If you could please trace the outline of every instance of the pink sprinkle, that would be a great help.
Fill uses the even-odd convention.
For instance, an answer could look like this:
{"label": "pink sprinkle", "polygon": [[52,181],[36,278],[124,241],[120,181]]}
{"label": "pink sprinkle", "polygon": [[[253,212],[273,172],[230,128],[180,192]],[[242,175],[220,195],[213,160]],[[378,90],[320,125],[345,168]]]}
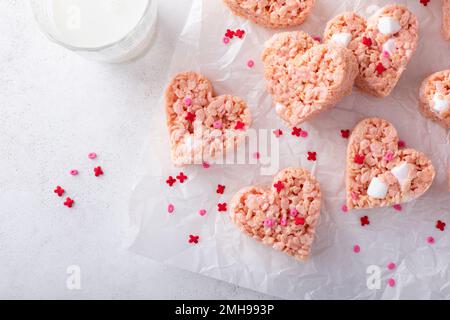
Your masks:
{"label": "pink sprinkle", "polygon": [[192,99],[188,97],[187,96],[184,100],[185,105],[187,106],[191,106],[192,102]]}
{"label": "pink sprinkle", "polygon": [[200,211],[198,212],[200,216],[205,216],[207,212],[205,209],[200,209],[202,210],[198,210]]}
{"label": "pink sprinkle", "polygon": [[403,148],[407,146],[406,145],[405,141],[401,140],[398,141],[398,146],[399,148]]}
{"label": "pink sprinkle", "polygon": [[287,224],[286,218],[282,217],[284,218],[281,218],[280,223],[281,226],[286,226]]}
{"label": "pink sprinkle", "polygon": [[290,214],[292,217],[296,217],[298,215],[298,211],[294,208],[290,210]]}
{"label": "pink sprinkle", "polygon": [[70,174],[73,175],[77,175],[78,174],[78,170],[74,169],[72,169],[71,171],[70,169]]}
{"label": "pink sprinkle", "polygon": [[250,69],[251,68],[254,67],[254,63],[255,64],[253,60],[248,60],[247,65]]}
{"label": "pink sprinkle", "polygon": [[388,284],[390,287],[394,287],[396,283],[394,279],[393,278],[389,278],[391,279],[388,279]]}
{"label": "pink sprinkle", "polygon": [[390,53],[388,51],[384,50],[383,53],[382,53],[385,58],[389,58],[390,57]]}
{"label": "pink sprinkle", "polygon": [[320,36],[315,36],[312,38],[316,41],[321,42],[322,41]]}
{"label": "pink sprinkle", "polygon": [[390,270],[392,270],[396,268],[396,264],[392,262],[390,262],[389,264],[388,262],[387,268]]}
{"label": "pink sprinkle", "polygon": [[356,192],[352,191],[351,194],[352,199],[354,200],[358,200],[359,198],[359,196]]}
{"label": "pink sprinkle", "polygon": [[228,37],[224,37],[223,39],[223,43],[226,44],[227,44],[231,41],[230,40]]}
{"label": "pink sprinkle", "polygon": [[264,222],[264,226],[267,227],[272,227],[273,225],[273,221],[270,219],[266,219]]}
{"label": "pink sprinkle", "polygon": [[308,132],[307,131],[303,131],[303,129],[300,133],[300,136],[304,138],[308,137]]}
{"label": "pink sprinkle", "polygon": [[402,206],[399,204],[395,204],[394,206],[393,204],[393,208],[397,211],[402,211]]}
{"label": "pink sprinkle", "polygon": [[168,213],[173,213],[174,211],[174,205],[173,204],[169,204],[167,209]]}
{"label": "pink sprinkle", "polygon": [[213,127],[216,129],[221,129],[222,125],[222,124],[221,120],[218,120],[213,123]]}
{"label": "pink sprinkle", "polygon": [[341,208],[343,212],[348,212],[348,208],[347,205],[344,204],[344,206],[343,204]]}
{"label": "pink sprinkle", "polygon": [[385,154],[384,158],[386,161],[390,161],[392,160],[394,156],[392,152],[390,151],[389,151]]}
{"label": "pink sprinkle", "polygon": [[353,250],[355,253],[359,253],[360,251],[360,246],[359,245],[355,245],[353,248]]}
{"label": "pink sprinkle", "polygon": [[203,162],[202,165],[203,168],[206,169],[210,168],[210,164],[207,162]]}
{"label": "pink sprinkle", "polygon": [[88,154],[89,159],[95,159],[97,156],[97,154],[93,152],[92,152]]}
{"label": "pink sprinkle", "polygon": [[429,244],[434,244],[435,242],[435,240],[432,236],[428,236],[430,237],[426,237],[428,238],[426,239]]}
{"label": "pink sprinkle", "polygon": [[254,154],[253,152],[253,157],[256,159],[260,159],[260,153],[259,152],[255,152]]}

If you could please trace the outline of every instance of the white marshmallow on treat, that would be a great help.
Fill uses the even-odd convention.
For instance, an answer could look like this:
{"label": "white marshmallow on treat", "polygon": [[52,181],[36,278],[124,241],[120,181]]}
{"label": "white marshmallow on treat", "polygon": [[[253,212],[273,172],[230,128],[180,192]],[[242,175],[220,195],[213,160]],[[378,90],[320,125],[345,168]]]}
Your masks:
{"label": "white marshmallow on treat", "polygon": [[276,103],[275,108],[277,113],[281,112],[286,108],[285,105],[278,103]]}
{"label": "white marshmallow on treat", "polygon": [[396,48],[396,44],[394,39],[389,39],[383,44],[382,48],[383,52],[387,52],[389,55],[393,55],[395,52]]}
{"label": "white marshmallow on treat", "polygon": [[383,199],[387,196],[388,186],[378,178],[374,177],[371,181],[368,188],[367,192],[368,196],[369,196],[376,199]]}
{"label": "white marshmallow on treat", "polygon": [[403,162],[392,169],[391,168],[391,173],[395,176],[399,183],[402,188],[408,181],[409,180],[408,176],[409,174],[410,166],[407,162]]}
{"label": "white marshmallow on treat", "polygon": [[395,18],[391,17],[381,17],[378,22],[378,29],[382,34],[387,35],[391,35],[396,33],[401,30],[401,26],[397,20]]}
{"label": "white marshmallow on treat", "polygon": [[436,93],[435,94],[433,97],[433,110],[438,113],[444,112],[445,111],[450,107],[449,103],[445,98],[443,99],[441,94]]}
{"label": "white marshmallow on treat", "polygon": [[336,44],[345,47],[347,47],[351,40],[352,40],[352,36],[351,33],[337,33],[332,36],[331,41]]}

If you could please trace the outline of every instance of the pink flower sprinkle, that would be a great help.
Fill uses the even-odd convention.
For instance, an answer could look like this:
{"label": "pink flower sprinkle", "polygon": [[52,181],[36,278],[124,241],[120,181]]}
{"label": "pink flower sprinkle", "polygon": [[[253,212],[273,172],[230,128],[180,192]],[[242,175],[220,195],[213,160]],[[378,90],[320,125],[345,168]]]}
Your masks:
{"label": "pink flower sprinkle", "polygon": [[71,171],[70,169],[70,174],[73,175],[73,176],[78,174],[78,170],[74,169],[72,169]]}
{"label": "pink flower sprinkle", "polygon": [[435,240],[432,236],[428,236],[430,237],[426,237],[428,238],[426,239],[429,244],[434,244],[435,242]]}
{"label": "pink flower sprinkle", "polygon": [[407,146],[406,145],[405,141],[401,140],[398,141],[398,146],[399,148],[403,148]]}
{"label": "pink flower sprinkle", "polygon": [[396,283],[394,279],[393,278],[389,278],[391,279],[388,279],[388,284],[390,287],[394,287]]}
{"label": "pink flower sprinkle", "polygon": [[255,64],[253,60],[248,60],[247,65],[250,69],[251,68],[254,67],[254,63]]}
{"label": "pink flower sprinkle", "polygon": [[390,151],[389,151],[385,154],[384,158],[386,161],[390,161],[392,160],[394,156],[392,152]]}
{"label": "pink flower sprinkle", "polygon": [[192,99],[190,97],[186,97],[184,100],[185,105],[187,106],[191,106],[192,102]]}
{"label": "pink flower sprinkle", "polygon": [[290,210],[290,214],[292,217],[296,217],[298,215],[298,211],[294,208]]}
{"label": "pink flower sprinkle", "polygon": [[213,127],[216,129],[221,129],[222,125],[222,121],[218,120],[213,123]]}
{"label": "pink flower sprinkle", "polygon": [[343,204],[341,208],[343,212],[348,212],[348,208],[347,205],[344,204],[344,206]]}
{"label": "pink flower sprinkle", "polygon": [[300,132],[300,136],[304,138],[308,137],[308,132],[303,130]]}
{"label": "pink flower sprinkle", "polygon": [[355,245],[353,248],[354,253],[359,253],[360,251],[360,246],[359,245]]}
{"label": "pink flower sprinkle", "polygon": [[383,57],[388,58],[390,57],[390,53],[388,51],[384,50],[382,53]]}
{"label": "pink flower sprinkle", "polygon": [[169,204],[167,209],[168,213],[173,213],[174,211],[174,205],[173,204]]}
{"label": "pink flower sprinkle", "polygon": [[387,268],[390,270],[392,270],[396,268],[396,264],[392,262],[390,262],[389,264],[388,262]]}
{"label": "pink flower sprinkle", "polygon": [[200,216],[205,216],[207,212],[205,209],[200,209],[202,210],[198,210],[200,211],[198,212]]}
{"label": "pink flower sprinkle", "polygon": [[395,204],[394,206],[393,204],[393,208],[397,211],[402,211],[402,206],[399,204]]}
{"label": "pink flower sprinkle", "polygon": [[284,218],[281,218],[280,223],[281,226],[286,226],[287,224],[286,218],[282,217]]}
{"label": "pink flower sprinkle", "polygon": [[202,165],[203,168],[206,169],[210,168],[210,164],[207,162],[203,162]]}
{"label": "pink flower sprinkle", "polygon": [[266,227],[270,227],[269,228],[273,226],[273,221],[270,219],[266,219],[264,222],[264,226]]}
{"label": "pink flower sprinkle", "polygon": [[223,43],[226,44],[228,44],[230,42],[230,38],[226,37],[223,38]]}
{"label": "pink flower sprinkle", "polygon": [[97,156],[97,154],[93,152],[92,152],[88,154],[89,159],[95,159]]}

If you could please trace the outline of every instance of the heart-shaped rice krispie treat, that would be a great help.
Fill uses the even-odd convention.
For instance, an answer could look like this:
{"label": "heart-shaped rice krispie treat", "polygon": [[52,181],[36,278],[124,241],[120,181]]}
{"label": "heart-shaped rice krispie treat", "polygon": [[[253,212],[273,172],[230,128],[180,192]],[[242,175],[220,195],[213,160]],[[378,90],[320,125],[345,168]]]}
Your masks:
{"label": "heart-shaped rice krispie treat", "polygon": [[443,8],[442,6],[443,15],[442,32],[446,40],[450,40],[450,0],[443,0]]}
{"label": "heart-shaped rice krispie treat", "polygon": [[324,44],[320,44],[303,31],[278,33],[267,41],[262,57],[265,67],[265,77],[268,83],[267,88],[276,104],[276,112],[290,127],[294,127],[312,117],[334,106],[345,96],[351,93],[355,78],[358,72],[357,62],[352,52],[339,46]]}
{"label": "heart-shaped rice krispie treat", "polygon": [[394,205],[413,200],[424,194],[431,185],[435,176],[435,171],[431,162],[424,154],[413,149],[399,149],[397,132],[393,125],[385,120],[377,118],[369,118],[360,122],[353,131],[350,138],[347,153],[347,165],[346,182],[347,204],[348,209],[364,209]]}
{"label": "heart-shaped rice krispie treat", "polygon": [[229,7],[234,14],[240,16],[258,24],[271,28],[283,28],[302,24],[308,16],[314,5],[315,0],[224,0],[225,4]]}
{"label": "heart-shaped rice krispie treat", "polygon": [[420,88],[419,97],[420,101],[419,105],[421,113],[426,117],[429,118],[445,128],[450,130],[450,70],[446,70],[437,72],[426,78],[423,82]]}
{"label": "heart-shaped rice krispie treat", "polygon": [[167,124],[169,130],[172,162],[177,166],[193,164],[200,164],[206,161],[212,161],[219,156],[223,156],[228,151],[234,151],[237,144],[245,138],[247,130],[251,124],[251,115],[246,103],[240,98],[230,95],[214,96],[213,88],[209,80],[200,74],[193,72],[185,72],[176,75],[170,83],[165,93]]}
{"label": "heart-shaped rice krispie treat", "polygon": [[355,83],[361,90],[377,97],[384,97],[389,95],[396,85],[417,47],[419,27],[417,18],[405,7],[398,5],[392,5],[381,8],[367,21],[354,12],[348,12],[337,16],[328,22],[324,35],[324,43],[336,43],[353,51],[358,61],[359,67],[359,73]]}
{"label": "heart-shaped rice krispie treat", "polygon": [[281,171],[275,176],[271,187],[263,187],[251,186],[243,189],[236,193],[231,202],[231,220],[247,235],[277,250],[292,256],[299,260],[306,260],[310,253],[311,247],[315,234],[315,228],[320,214],[321,194],[319,183],[307,170],[300,168],[288,168]]}

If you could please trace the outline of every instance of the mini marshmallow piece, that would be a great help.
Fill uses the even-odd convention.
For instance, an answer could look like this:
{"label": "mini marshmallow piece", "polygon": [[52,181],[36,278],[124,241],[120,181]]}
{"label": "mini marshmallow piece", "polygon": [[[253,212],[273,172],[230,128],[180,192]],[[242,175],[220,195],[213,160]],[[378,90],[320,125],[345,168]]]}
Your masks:
{"label": "mini marshmallow piece", "polygon": [[387,196],[388,186],[384,183],[378,178],[374,177],[371,181],[368,188],[367,193],[370,197],[377,199],[383,199]]}
{"label": "mini marshmallow piece", "polygon": [[286,108],[283,104],[277,103],[276,104],[275,108],[277,113],[282,111]]}
{"label": "mini marshmallow piece", "polygon": [[409,171],[410,167],[408,163],[407,162],[403,162],[392,169],[391,168],[391,173],[395,176],[399,183],[402,188],[403,188],[404,185],[408,180]]}
{"label": "mini marshmallow piece", "polygon": [[378,22],[378,29],[382,34],[387,35],[391,35],[396,33],[401,30],[401,27],[399,23],[395,18],[391,17],[381,17]]}
{"label": "mini marshmallow piece", "polygon": [[332,36],[331,41],[336,44],[345,47],[347,47],[350,42],[352,39],[352,35],[349,33],[337,33]]}
{"label": "mini marshmallow piece", "polygon": [[434,97],[433,98],[433,110],[438,113],[444,112],[445,111],[449,108],[449,104],[447,100],[446,99],[442,99],[442,95],[435,93]]}
{"label": "mini marshmallow piece", "polygon": [[393,55],[395,52],[396,48],[396,44],[394,39],[389,39],[383,44],[382,48],[383,52],[387,52],[389,55]]}

